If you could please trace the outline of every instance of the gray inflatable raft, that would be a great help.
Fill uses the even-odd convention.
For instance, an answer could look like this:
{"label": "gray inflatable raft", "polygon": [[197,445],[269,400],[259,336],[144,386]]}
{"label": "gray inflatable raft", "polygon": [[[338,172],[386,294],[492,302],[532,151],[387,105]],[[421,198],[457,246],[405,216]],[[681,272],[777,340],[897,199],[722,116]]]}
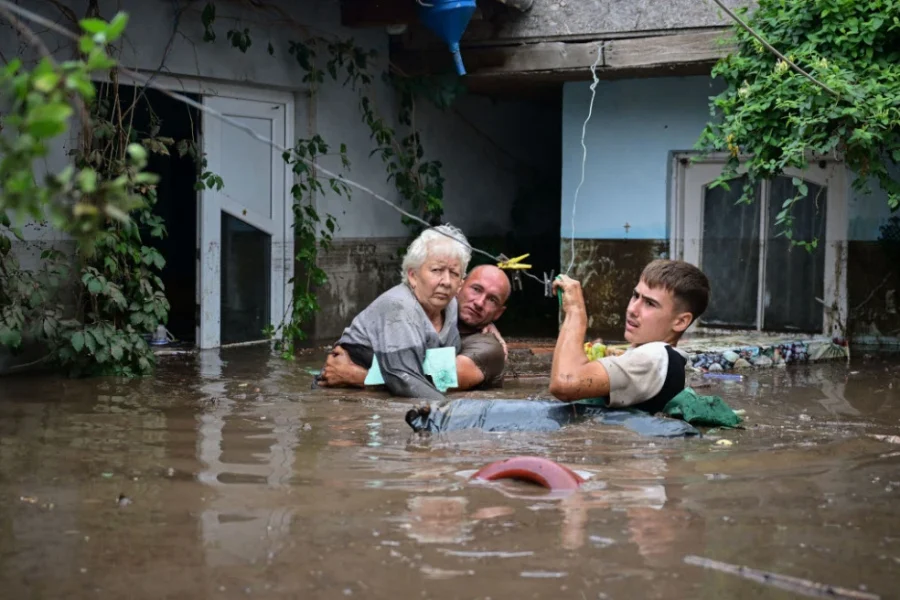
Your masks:
{"label": "gray inflatable raft", "polygon": [[592,401],[569,403],[553,400],[479,399],[455,399],[433,408],[428,406],[410,410],[406,415],[406,421],[415,432],[439,433],[472,429],[480,429],[487,432],[505,432],[524,431],[547,432],[558,430],[567,425],[588,420],[603,424],[623,426],[642,435],[654,437],[676,437],[697,436],[701,433],[691,425],[683,421],[664,417],[658,417],[637,409],[608,409]]}

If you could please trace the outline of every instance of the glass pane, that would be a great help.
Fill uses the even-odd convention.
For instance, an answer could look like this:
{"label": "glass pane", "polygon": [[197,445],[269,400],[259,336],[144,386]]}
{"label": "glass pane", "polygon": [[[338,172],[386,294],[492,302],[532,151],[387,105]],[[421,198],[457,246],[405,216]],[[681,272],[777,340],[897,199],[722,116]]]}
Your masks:
{"label": "glass pane", "polygon": [[768,217],[766,272],[764,304],[764,328],[771,330],[821,332],[823,328],[823,306],[815,298],[823,298],[824,288],[826,203],[827,189],[806,181],[809,194],[807,198],[796,203],[792,210],[794,239],[801,241],[819,240],[816,249],[811,252],[802,247],[792,247],[791,242],[783,236],[775,237],[781,228],[776,225],[776,218],[785,200],[794,196],[797,191],[790,178],[781,176],[772,181]]}
{"label": "glass pane", "polygon": [[757,323],[757,311],[759,268],[759,240],[760,216],[759,187],[757,187],[753,203],[737,203],[741,196],[746,177],[731,180],[729,191],[721,187],[704,189],[703,235],[701,265],[711,283],[710,306],[701,321],[708,326],[721,326],[755,328]]}
{"label": "glass pane", "polygon": [[[223,122],[220,146],[222,171],[221,175],[225,184],[223,191],[235,201],[257,214],[268,218],[272,217],[271,203],[272,195],[272,152],[270,147],[242,130]],[[228,116],[267,139],[272,139],[272,120],[230,115]]]}
{"label": "glass pane", "polygon": [[270,322],[271,236],[233,216],[222,212],[221,292],[221,343],[226,344],[264,339],[263,330]]}

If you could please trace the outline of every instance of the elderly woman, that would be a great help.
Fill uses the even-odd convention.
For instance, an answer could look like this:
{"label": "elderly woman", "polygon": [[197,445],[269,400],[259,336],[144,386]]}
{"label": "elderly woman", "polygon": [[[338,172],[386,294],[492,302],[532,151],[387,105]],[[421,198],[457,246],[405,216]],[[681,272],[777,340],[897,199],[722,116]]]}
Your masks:
{"label": "elderly woman", "polygon": [[471,255],[467,240],[460,230],[447,224],[424,230],[411,244],[402,263],[402,282],[384,293],[356,316],[335,345],[345,349],[353,362],[368,369],[376,356],[385,383],[393,395],[438,400],[444,397],[422,371],[427,348],[453,347],[459,352],[460,338],[457,326],[457,293],[462,283]]}

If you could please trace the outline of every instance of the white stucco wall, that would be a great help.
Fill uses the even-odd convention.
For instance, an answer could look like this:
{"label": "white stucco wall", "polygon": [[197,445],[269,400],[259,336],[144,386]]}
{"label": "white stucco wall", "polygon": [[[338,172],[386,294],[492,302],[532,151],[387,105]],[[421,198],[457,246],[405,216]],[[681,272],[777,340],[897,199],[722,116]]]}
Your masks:
{"label": "white stucco wall", "polygon": [[[130,16],[121,61],[124,65],[148,72],[156,71],[164,61],[164,75],[186,81],[198,79],[289,91],[295,93],[295,137],[308,137],[317,132],[332,144],[346,143],[352,165],[348,176],[393,201],[400,200],[379,158],[368,156],[374,145],[358,111],[358,93],[329,80],[311,97],[302,80],[303,72],[288,53],[289,41],[302,38],[304,31],[353,39],[358,45],[378,51],[378,57],[371,70],[377,80],[371,96],[386,117],[396,119],[395,93],[379,78],[386,67],[389,37],[383,29],[350,30],[340,27],[339,2],[312,0],[301,3],[278,0],[268,4],[283,12],[243,9],[239,3],[217,1],[216,42],[202,42],[201,12],[205,3],[192,3],[181,16],[175,33],[177,3],[160,0],[100,1],[101,15],[110,19],[119,4]],[[426,104],[416,112],[427,159],[436,158],[444,163],[446,218],[470,234],[502,233],[510,229],[510,207],[517,191],[515,170],[504,166],[511,154],[531,159],[530,144],[537,146],[548,135],[540,131],[542,121],[552,124],[553,116],[524,103],[498,102],[463,97],[455,109],[468,118],[462,120],[455,111],[442,112]],[[388,237],[408,234],[397,213],[361,192],[355,192],[351,203],[330,193],[319,200],[319,209],[337,215],[340,227],[336,237]],[[253,44],[245,55],[231,46],[225,31],[236,26],[250,28]],[[0,49],[5,57],[15,56],[24,45],[5,23],[0,36]],[[26,3],[27,7],[68,26],[50,3]],[[68,52],[67,43],[45,33],[42,37],[61,59]],[[55,169],[66,161],[65,148],[54,148],[47,165]],[[84,0],[65,0],[78,16],[83,16],[88,3]],[[28,236],[33,239],[59,235],[32,228]],[[523,123],[528,123],[533,135],[523,135]],[[272,57],[266,51],[270,41],[276,51]]]}
{"label": "white stucco wall", "polygon": [[[602,81],[597,86],[592,116],[586,131],[587,162],[584,183],[579,194],[576,210],[575,237],[581,239],[621,239],[626,237],[624,223],[630,224],[629,239],[668,239],[667,206],[668,201],[670,152],[692,150],[709,117],[709,98],[721,92],[721,83],[704,76]],[[564,84],[562,125],[563,149],[561,236],[566,239],[571,233],[573,197],[581,177],[582,151],[581,140],[582,128],[590,103],[589,83],[573,82]],[[880,225],[890,216],[885,193],[876,187],[869,195],[848,191],[849,240],[874,240],[878,238]]]}

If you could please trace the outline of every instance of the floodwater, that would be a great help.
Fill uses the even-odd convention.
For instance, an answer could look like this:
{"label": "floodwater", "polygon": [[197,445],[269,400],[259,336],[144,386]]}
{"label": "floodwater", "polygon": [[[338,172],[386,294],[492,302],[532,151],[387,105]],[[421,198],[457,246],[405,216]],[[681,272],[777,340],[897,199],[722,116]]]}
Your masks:
{"label": "floodwater", "polygon": [[[0,597],[5,599],[82,598],[494,598],[797,598],[799,593],[685,561],[692,556],[808,580],[800,589],[812,593],[814,583],[839,586],[865,597],[900,598],[900,362],[897,358],[759,371],[740,382],[716,382],[699,392],[721,394],[732,407],[746,410],[747,428],[686,440],[647,439],[620,427],[577,424],[553,433],[486,434],[472,430],[428,438],[415,436],[402,419],[411,402],[353,391],[310,391],[309,368],[319,368],[319,358],[285,362],[261,347],[165,358],[156,377],[134,382],[36,377],[6,378],[0,384]],[[591,477],[582,491],[557,498],[525,483],[473,485],[465,477],[488,462],[516,455],[537,455],[554,459]],[[525,398],[546,392],[546,380],[517,381],[492,396]],[[717,436],[734,444],[716,445]]]}

